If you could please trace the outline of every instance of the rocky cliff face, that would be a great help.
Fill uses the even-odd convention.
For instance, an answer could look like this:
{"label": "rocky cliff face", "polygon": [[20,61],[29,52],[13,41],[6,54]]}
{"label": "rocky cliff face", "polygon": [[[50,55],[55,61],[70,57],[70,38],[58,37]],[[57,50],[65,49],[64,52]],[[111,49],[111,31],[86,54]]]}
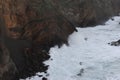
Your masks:
{"label": "rocky cliff face", "polygon": [[8,49],[8,50],[10,54],[9,56],[12,60],[13,61],[18,72],[16,76],[19,78],[19,77],[24,78],[27,76],[29,76],[33,75],[37,72],[39,71],[43,72],[43,71],[47,70],[47,66],[43,64],[43,61],[47,60],[50,57],[48,52],[50,48],[51,47],[55,45],[59,45],[59,47],[64,43],[68,44],[67,41],[68,36],[77,29],[75,29],[75,28],[66,18],[62,17],[62,15],[54,10],[54,8],[45,1],[43,0],[0,0],[0,18],[4,20],[1,24],[0,26],[1,28],[1,33],[0,40],[2,37],[4,41],[2,41]]}
{"label": "rocky cliff face", "polygon": [[17,71],[16,67],[14,63],[10,57],[9,55],[11,54],[9,53],[7,48],[1,43],[0,44],[0,80],[13,80],[14,79],[13,74],[15,76],[17,72]]}
{"label": "rocky cliff face", "polygon": [[[4,50],[10,55],[6,55],[4,51],[0,52],[0,57],[4,56],[4,55],[8,58],[4,58],[3,61],[6,60],[10,60],[6,62],[9,63],[14,64],[12,67],[15,70],[17,70],[17,76],[20,77],[25,78],[26,76],[30,76],[35,74],[35,73],[39,71],[43,71],[47,70],[47,66],[43,64],[43,60],[44,61],[50,58],[50,57],[48,52],[51,46],[58,45],[59,47],[64,43],[68,45],[68,44],[67,40],[69,35],[73,32],[76,31],[75,26],[75,25],[84,27],[85,26],[91,25],[95,25],[102,22],[110,17],[119,13],[119,5],[120,1],[118,0],[100,0],[102,1],[94,0],[73,0],[75,1],[69,0],[0,0],[0,19],[4,18],[3,19],[4,21],[0,23],[0,39],[4,38],[4,41],[2,42],[7,49]],[[5,76],[2,75],[7,72],[5,71],[11,69],[11,67],[11,66],[7,65],[3,66],[2,62],[0,65],[1,66],[3,67],[0,67],[0,78]],[[6,73],[11,75],[10,70]],[[1,34],[5,34],[3,38],[2,35]],[[15,76],[13,72],[12,74],[14,76]],[[7,80],[9,79],[5,79],[3,80]],[[3,50],[2,46],[1,49]],[[2,30],[5,29],[4,31]],[[5,67],[7,66],[8,68]],[[4,71],[1,70],[3,69]]]}
{"label": "rocky cliff face", "polygon": [[88,26],[93,26],[97,24],[101,24],[109,18],[115,15],[119,15],[117,14],[120,13],[120,0],[73,0],[75,1],[71,0],[51,0],[51,1],[56,8],[59,9],[59,10],[65,17],[71,21],[74,25],[83,27]]}

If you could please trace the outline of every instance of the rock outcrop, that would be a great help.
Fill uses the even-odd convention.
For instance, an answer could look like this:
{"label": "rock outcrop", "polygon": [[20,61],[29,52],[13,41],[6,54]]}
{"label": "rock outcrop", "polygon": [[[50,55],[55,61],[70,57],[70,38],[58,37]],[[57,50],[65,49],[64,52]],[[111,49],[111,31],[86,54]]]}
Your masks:
{"label": "rock outcrop", "polygon": [[7,48],[1,43],[0,44],[0,80],[15,80],[14,76],[17,74],[17,70],[15,65],[11,58],[10,59],[10,54]]}
{"label": "rock outcrop", "polygon": [[[107,19],[114,15],[117,15],[118,12],[119,14],[120,8],[119,4],[120,2],[119,0],[99,0],[101,1],[95,0],[73,0],[75,1],[69,0],[0,0],[0,19],[4,20],[0,25],[0,39],[5,38],[0,42],[6,47],[4,51],[3,51],[3,47],[0,47],[2,52],[0,52],[0,61],[1,59],[0,68],[0,78],[6,77],[7,78],[3,80],[7,80],[8,76],[13,76],[19,78],[25,78],[29,76],[34,75],[35,73],[40,71],[43,72],[47,70],[48,66],[43,64],[43,60],[44,61],[50,58],[49,53],[49,49],[55,45],[58,45],[59,47],[64,43],[68,45],[68,44],[67,40],[69,35],[75,31],[77,31],[74,26],[79,26],[83,27],[91,25],[95,25],[103,22]],[[18,70],[17,71],[16,75],[14,75],[14,70]],[[3,61],[6,65],[2,66]],[[13,73],[12,73],[8,70],[13,70]],[[7,66],[8,71],[6,71],[6,66]],[[3,59],[4,55],[7,56]],[[13,80],[12,77],[11,80]]]}
{"label": "rock outcrop", "polygon": [[84,27],[89,26],[93,26],[98,24],[102,24],[108,19],[113,16],[118,15],[119,12],[120,14],[120,0],[73,0],[75,1],[71,0],[47,0],[49,1],[53,2],[52,3],[55,7],[57,9],[68,19],[75,25],[77,26]]}
{"label": "rock outcrop", "polygon": [[57,45],[60,47],[63,43],[68,44],[67,41],[68,36],[77,29],[65,18],[59,13],[55,11],[55,9],[49,4],[44,0],[0,0],[0,18],[4,20],[0,25],[1,31],[2,29],[1,34],[4,34],[3,37],[0,36],[5,41],[2,41],[8,49],[9,53],[10,53],[10,57],[15,65],[15,66],[18,71],[17,75],[15,76],[18,78],[25,78],[29,76],[35,75],[36,72],[43,72],[48,69],[46,68],[49,66],[44,65],[43,62],[44,61],[50,58],[50,57],[48,52],[51,46]]}
{"label": "rock outcrop", "polygon": [[118,41],[113,41],[110,43],[108,43],[109,45],[114,46],[120,46],[120,40],[116,40]]}

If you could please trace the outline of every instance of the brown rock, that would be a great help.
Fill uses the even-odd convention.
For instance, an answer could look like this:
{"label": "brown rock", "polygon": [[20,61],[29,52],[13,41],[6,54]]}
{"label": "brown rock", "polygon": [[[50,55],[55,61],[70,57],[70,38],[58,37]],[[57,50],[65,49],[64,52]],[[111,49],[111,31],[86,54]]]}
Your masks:
{"label": "brown rock", "polygon": [[[38,45],[44,46],[48,46],[50,47],[56,44],[58,44],[67,43],[67,39],[69,35],[70,34],[74,31],[76,30],[74,26],[65,18],[50,5],[52,4],[48,4],[45,0],[41,0],[40,2],[41,4],[42,5],[38,6],[39,4],[37,5],[36,1],[34,1],[32,2],[36,4],[37,7],[38,5],[37,9],[34,5],[33,9],[34,7],[34,10],[38,11],[39,15],[38,14],[39,18],[34,19],[29,22],[25,25],[23,30],[24,30],[22,34],[22,37],[20,38],[24,39],[28,39],[33,40],[33,44]],[[39,7],[40,11],[38,9]]]}
{"label": "brown rock", "polygon": [[[101,1],[95,0],[45,0],[0,0],[0,18],[4,18],[5,23],[0,24],[0,29],[2,25],[2,24],[6,25],[6,29],[5,30],[7,34],[5,37],[4,42],[7,47],[9,51],[11,56],[8,58],[12,58],[13,61],[17,67],[19,74],[20,77],[25,78],[26,76],[30,76],[35,74],[35,73],[39,71],[43,71],[47,70],[47,66],[45,66],[42,62],[50,58],[49,57],[48,52],[51,46],[58,45],[59,47],[64,43],[68,44],[67,40],[69,35],[76,30],[74,25],[78,25],[84,27],[84,26],[95,25],[102,22],[112,16],[117,14],[119,11],[120,6],[119,5],[120,1],[118,0],[99,0]],[[0,70],[2,76],[4,71]],[[12,62],[6,61],[10,64]],[[33,46],[31,48],[30,44],[31,45]],[[7,65],[5,66],[10,66],[8,65]]]}
{"label": "brown rock", "polygon": [[[14,70],[17,65],[16,69],[17,68],[21,77],[24,77],[29,76],[34,74],[38,71],[45,71],[47,68],[42,62],[49,58],[48,52],[50,48],[51,47],[57,44],[60,46],[64,43],[68,44],[67,41],[68,37],[72,32],[76,30],[74,26],[75,25],[83,26],[94,25],[98,23],[102,23],[103,21],[116,14],[119,12],[119,5],[120,1],[118,0],[100,0],[102,1],[94,0],[73,0],[75,1],[69,0],[0,0],[0,18],[2,18],[3,16],[6,26],[6,32],[7,34],[4,40],[5,45],[8,49],[10,53],[10,56],[4,52],[0,52],[4,54],[1,54],[1,67],[0,75],[3,76],[5,71],[8,75],[10,73],[6,71],[5,66],[9,67],[7,69],[9,70],[11,64],[15,63],[15,66],[11,65],[15,68],[13,68]],[[26,45],[30,43],[32,47]],[[3,47],[1,47],[1,50],[3,50]],[[11,46],[15,46],[13,47],[11,49]],[[5,54],[5,56],[4,60],[3,58]],[[12,57],[13,63],[11,60]],[[25,71],[23,68],[24,65]],[[2,64],[6,64],[3,66]]]}
{"label": "brown rock", "polygon": [[0,43],[0,80],[13,80],[15,75],[16,75],[17,70],[15,66],[15,65],[11,59],[8,51],[3,44]]}
{"label": "brown rock", "polygon": [[109,18],[112,16],[117,15],[119,12],[120,14],[120,0],[73,0],[75,1],[71,0],[47,0],[49,1],[53,2],[52,3],[56,8],[59,12],[60,12],[68,19],[74,24],[77,26],[83,27],[86,26],[92,26],[103,23]]}
{"label": "brown rock", "polygon": [[[67,43],[67,39],[69,35],[70,34],[75,30],[76,30],[74,26],[65,18],[60,14],[50,5],[44,0],[3,0],[5,1],[0,0],[0,19],[3,19],[0,21],[2,21],[0,25],[2,30],[3,38],[4,38],[2,42],[6,45],[10,53],[10,58],[12,58],[13,62],[14,62],[19,74],[17,76],[22,77],[20,78],[25,78],[32,75],[35,75],[35,73],[41,71],[43,72],[48,69],[46,68],[49,66],[44,65],[43,62],[44,61],[50,58],[49,57],[48,52],[50,48],[51,47],[57,44],[60,46],[64,43],[68,44]],[[3,20],[4,18],[4,22]],[[32,44],[32,48],[31,46]]]}

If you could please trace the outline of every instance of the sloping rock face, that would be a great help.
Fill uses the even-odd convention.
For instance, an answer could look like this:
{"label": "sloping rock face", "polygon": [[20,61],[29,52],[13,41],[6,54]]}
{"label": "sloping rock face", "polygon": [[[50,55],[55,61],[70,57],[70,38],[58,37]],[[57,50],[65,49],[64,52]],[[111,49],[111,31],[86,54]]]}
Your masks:
{"label": "sloping rock face", "polygon": [[[55,27],[53,29],[56,27],[56,28],[60,26],[62,27],[62,26],[66,26],[66,27],[63,27],[63,29],[65,29],[63,30],[64,31],[64,30],[71,30],[68,32],[68,34],[73,32],[74,29],[74,27],[71,26],[69,23],[71,24],[61,17],[61,16],[63,16],[58,13],[58,12],[55,11],[54,8],[51,7],[52,6],[46,3],[46,1],[43,0],[36,0],[35,2],[34,0],[29,0],[28,2],[27,0],[4,0],[2,3],[3,6],[2,6],[3,8],[2,7],[3,15],[6,23],[6,25],[11,30],[9,32],[10,34],[9,35],[12,36],[13,38],[18,38],[19,37],[20,38],[20,35],[23,32],[21,31],[22,29],[21,28],[25,28],[26,26],[29,26],[29,24],[32,25],[36,26],[37,25],[41,27],[39,30],[45,25],[43,25],[42,24],[40,25],[41,22],[49,22],[48,24],[50,23],[51,20],[51,24],[49,24]],[[56,22],[58,22],[59,20],[60,19],[60,21],[63,21],[63,24],[61,24],[61,22],[59,22],[59,25],[56,25],[57,23]],[[52,25],[52,23],[56,23],[56,24]],[[32,27],[29,27],[29,28],[32,28]],[[55,20],[57,19],[58,21]],[[61,18],[61,19],[60,18]],[[47,20],[48,20],[48,21]],[[45,23],[46,24],[46,23]],[[46,26],[47,26],[47,25]],[[54,31],[54,30],[53,30]],[[52,31],[51,31],[52,32]],[[20,34],[19,34],[20,33]]]}
{"label": "sloping rock face", "polygon": [[[1,34],[5,34],[3,35],[4,41],[1,43],[4,43],[6,47],[7,47],[10,54],[10,57],[15,65],[15,66],[18,71],[17,75],[14,75],[18,78],[25,78],[32,75],[35,75],[36,72],[42,72],[46,71],[48,66],[44,65],[43,62],[44,61],[50,58],[50,57],[48,52],[51,46],[57,45],[60,47],[63,43],[68,44],[67,41],[69,35],[76,30],[74,26],[65,18],[59,13],[55,11],[55,9],[49,4],[44,0],[0,0],[0,18],[3,18],[4,20],[5,21],[1,22],[0,27]],[[9,79],[4,79],[7,80]]]}
{"label": "sloping rock face", "polygon": [[10,57],[10,54],[7,49],[4,45],[0,43],[0,80],[15,80],[14,76],[16,75],[17,71],[17,70],[14,63],[13,62]]}
{"label": "sloping rock face", "polygon": [[[1,62],[0,67],[1,70],[0,73],[1,80],[3,76],[4,77],[8,77],[7,76],[12,74],[14,77],[14,73],[10,73],[12,72],[10,71],[7,73],[6,70],[6,66],[8,70],[12,70],[17,70],[17,75],[16,73],[15,77],[20,78],[24,78],[35,74],[35,73],[40,71],[43,72],[47,70],[48,66],[43,64],[43,60],[44,61],[50,58],[49,53],[48,53],[51,46],[58,45],[59,47],[64,43],[68,45],[67,41],[68,37],[72,32],[76,31],[75,26],[82,26],[82,27],[91,25],[95,25],[102,22],[110,17],[119,13],[119,5],[120,1],[118,0],[99,0],[101,1],[95,0],[73,0],[75,1],[69,0],[0,0],[0,19],[4,18],[2,19],[4,20],[0,25],[0,39],[3,38],[5,39],[0,43],[3,43],[7,49],[9,53],[9,57],[8,58],[0,59],[4,61],[8,61],[4,63],[15,64],[11,66],[7,65],[3,66]],[[5,54],[7,58],[5,51],[1,52],[0,57],[4,56]],[[16,80],[11,78],[10,78],[8,79],[2,79],[5,80]],[[1,34],[4,34],[2,38]],[[4,71],[6,74],[8,75],[4,75]],[[3,47],[0,48],[3,50]]]}
{"label": "sloping rock face", "polygon": [[55,6],[57,10],[63,14],[67,19],[71,21],[74,25],[82,27],[91,26],[98,25],[96,24],[101,24],[107,20],[109,18],[115,15],[119,15],[117,14],[120,13],[120,0],[73,0],[75,1],[71,0],[48,0],[51,1],[54,6]]}
{"label": "sloping rock face", "polygon": [[[67,20],[63,17],[62,16],[61,14],[56,11],[55,10],[53,7],[44,0],[40,2],[35,3],[37,2],[36,1],[32,1],[32,3],[39,4],[35,6],[33,4],[31,5],[34,6],[33,9],[39,11],[38,14],[40,15],[38,16],[39,18],[34,19],[30,21],[25,25],[23,31],[24,29],[23,35],[22,33],[22,38],[33,40],[34,44],[44,46],[44,45],[49,46],[53,46],[55,44],[59,44],[59,45],[63,43],[67,43],[67,39],[70,33],[71,34],[74,30],[75,32],[75,27]],[[41,4],[40,6],[38,5]]]}

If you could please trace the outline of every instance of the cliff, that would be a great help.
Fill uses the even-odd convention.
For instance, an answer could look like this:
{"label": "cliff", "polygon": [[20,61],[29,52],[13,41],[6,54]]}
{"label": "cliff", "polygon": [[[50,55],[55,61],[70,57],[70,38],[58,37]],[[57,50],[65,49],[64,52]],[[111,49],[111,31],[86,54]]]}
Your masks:
{"label": "cliff", "polygon": [[60,12],[75,25],[77,26],[84,27],[89,26],[93,26],[98,24],[102,24],[108,19],[113,16],[118,15],[119,12],[120,14],[120,0],[73,0],[75,1],[69,0],[51,0],[52,4],[58,9],[59,9]]}
{"label": "cliff", "polygon": [[[0,47],[1,51],[0,53],[0,57],[5,56],[7,57],[2,60],[1,59],[0,68],[0,78],[4,80],[9,80],[5,78],[9,78],[11,76],[15,77],[14,79],[18,80],[19,77],[24,78],[33,75],[37,72],[42,72],[46,71],[48,66],[44,65],[43,62],[44,61],[50,58],[49,53],[49,49],[55,45],[61,46],[65,43],[66,45],[70,45],[67,41],[69,35],[75,31],[76,31],[75,27],[78,26],[84,27],[89,26],[98,25],[96,24],[101,24],[107,19],[114,15],[118,14],[120,10],[120,6],[119,5],[120,1],[118,0],[100,0],[102,1],[94,0],[73,0],[75,1],[69,0],[0,0],[0,17],[3,21],[0,20],[0,34],[1,44],[4,45],[5,49],[4,52],[2,46]],[[4,60],[9,60],[8,63],[12,64],[12,66],[15,72],[11,75],[7,75],[3,76],[3,72],[5,74],[8,69],[12,67],[8,65],[4,66],[3,66],[2,62],[6,61]],[[6,74],[12,74],[8,70]],[[6,50],[8,55],[4,54]],[[3,70],[1,69],[5,69],[7,70]],[[12,77],[11,80],[13,79]]]}
{"label": "cliff", "polygon": [[[14,76],[15,75],[16,76],[15,79],[18,79],[19,77],[24,78],[28,76],[34,75],[35,73],[39,71],[43,72],[43,71],[47,70],[47,66],[43,64],[43,61],[49,59],[49,54],[48,52],[51,46],[58,45],[59,47],[64,43],[68,45],[67,39],[70,34],[76,30],[75,28],[66,18],[62,17],[62,15],[54,10],[55,9],[45,1],[43,0],[19,0],[0,0],[0,16],[1,26],[0,24],[1,30],[1,36],[0,36],[2,40],[1,41],[8,50],[10,55],[9,56],[12,60],[14,63],[17,70],[13,75]],[[6,77],[9,77],[7,74]]]}

